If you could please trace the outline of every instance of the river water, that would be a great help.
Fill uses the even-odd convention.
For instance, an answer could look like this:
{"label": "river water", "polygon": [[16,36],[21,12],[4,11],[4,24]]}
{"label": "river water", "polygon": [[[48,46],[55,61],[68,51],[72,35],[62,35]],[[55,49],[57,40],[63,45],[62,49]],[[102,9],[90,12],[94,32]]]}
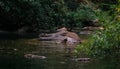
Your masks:
{"label": "river water", "polygon": [[[115,59],[96,60],[91,60],[87,62],[83,61],[78,61],[72,60],[76,58],[76,57],[73,52],[73,48],[69,47],[64,44],[58,44],[53,41],[39,41],[35,38],[19,38],[13,39],[13,36],[12,38],[6,39],[0,39],[0,69],[120,69],[120,61],[114,60]],[[48,57],[45,59],[29,59],[24,57],[25,54],[33,54]],[[82,57],[84,57],[83,55]]]}

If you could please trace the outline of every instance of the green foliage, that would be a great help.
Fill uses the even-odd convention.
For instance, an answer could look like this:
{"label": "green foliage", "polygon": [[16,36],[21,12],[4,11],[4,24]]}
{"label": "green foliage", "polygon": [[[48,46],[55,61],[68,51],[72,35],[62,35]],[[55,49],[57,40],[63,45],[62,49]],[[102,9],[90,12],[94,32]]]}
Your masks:
{"label": "green foliage", "polygon": [[80,21],[84,21],[95,20],[96,18],[95,11],[94,13],[93,7],[92,7],[89,5],[81,4],[79,8],[77,10],[76,14],[74,15],[76,18],[82,20]]}
{"label": "green foliage", "polygon": [[[64,26],[69,27],[67,28],[78,27],[80,28],[83,24],[83,21],[92,20],[94,20],[96,18],[92,9],[89,5],[87,5],[81,4],[80,7],[78,6],[79,4],[74,1],[69,1],[69,0],[64,2],[64,0],[14,0],[0,0],[0,15],[2,19],[0,20],[1,24],[0,25],[1,29],[6,30],[17,30],[21,28],[25,27],[29,28],[29,31],[37,31],[41,29],[54,29],[55,27]],[[71,7],[71,3],[73,4],[74,2],[74,6]]]}
{"label": "green foliage", "polygon": [[[118,56],[120,53],[120,49],[119,51],[120,47],[120,30],[119,32],[120,28],[120,22],[118,21],[116,21],[115,16],[116,18],[115,13],[113,16],[109,16],[109,13],[107,12],[96,11],[96,15],[98,16],[99,21],[104,28],[104,30],[99,30],[97,31],[93,34],[92,35],[91,39],[90,37],[87,43],[86,45],[86,43],[78,46],[78,49],[82,47],[86,49],[86,52],[84,53],[89,53],[87,54],[92,55],[96,57],[102,58],[108,56]],[[78,51],[79,53],[79,50]]]}
{"label": "green foliage", "polygon": [[[91,53],[95,55],[96,56],[102,56],[115,55],[119,55],[120,54],[119,50],[120,46],[119,47],[120,43],[120,37],[119,33],[120,35],[119,29],[120,31],[120,25],[119,24],[120,22],[113,22],[114,23],[109,26],[110,27],[105,28],[105,30],[101,32],[100,31],[93,35],[92,39],[93,39],[91,43],[90,42],[91,49]],[[114,24],[116,23],[116,25]]]}
{"label": "green foliage", "polygon": [[102,31],[97,31],[96,34],[94,34],[92,38],[92,42],[90,43],[91,49],[91,53],[98,56],[102,56],[103,58],[103,56],[112,55],[117,55],[117,57],[120,53],[119,48],[120,48],[119,44],[120,46],[120,37],[119,33],[120,35],[119,29],[120,31],[120,21],[117,21],[116,18],[117,14],[115,13],[112,15],[108,13],[110,12],[103,12],[103,11],[98,14],[101,16],[98,16],[100,22],[103,27],[104,25],[104,30]]}
{"label": "green foliage", "polygon": [[82,27],[84,25],[84,21],[91,21],[97,19],[97,18],[93,9],[94,8],[89,5],[81,4],[80,5],[77,9],[76,11],[72,11],[68,13],[67,13],[69,17],[72,17],[73,18],[75,23],[74,24],[79,27]]}
{"label": "green foliage", "polygon": [[94,34],[92,34],[90,38],[89,37],[88,41],[82,44],[77,47],[75,53],[76,51],[77,55],[80,55],[82,53],[86,53],[84,54],[90,55],[101,58],[108,57],[108,56],[111,57],[115,57],[119,58],[120,52],[120,37],[119,33],[120,34],[119,30],[120,30],[119,12],[119,2],[117,5],[117,1],[115,4],[111,3],[113,4],[103,2],[103,4],[102,2],[99,6],[99,9],[94,10],[95,14],[97,17],[97,18],[99,21],[100,26],[103,26],[104,28],[104,30],[96,30]]}
{"label": "green foliage", "polygon": [[85,57],[90,56],[91,53],[89,44],[90,43],[87,42],[83,43],[77,46],[75,50],[74,51],[74,52],[78,58],[79,57],[84,56]]}
{"label": "green foliage", "polygon": [[71,11],[77,11],[75,10],[79,7],[79,3],[78,3],[74,0],[63,0],[65,1],[65,5],[69,8],[67,9]]}
{"label": "green foliage", "polygon": [[[0,20],[2,23],[0,25],[2,29],[7,30],[15,30],[25,26],[29,27],[29,29],[36,31],[36,30],[38,31],[40,29],[50,29],[56,26],[61,25],[62,22],[64,25],[65,21],[64,23],[66,16],[66,7],[64,5],[64,1],[60,0],[61,1],[49,0],[14,0],[16,1],[12,0],[1,0],[0,3],[0,13],[1,11],[0,16],[3,18]],[[12,27],[13,27],[13,29],[9,28]],[[10,24],[10,27],[9,26]]]}
{"label": "green foliage", "polygon": [[15,30],[22,27],[23,26],[27,26],[31,27],[31,29],[35,27],[36,23],[36,19],[35,15],[38,15],[36,14],[35,14],[37,10],[33,7],[35,6],[32,6],[31,2],[33,1],[31,0],[1,0],[0,3],[0,9],[1,9],[0,13],[1,11],[0,15],[2,19],[0,20],[1,22],[1,28],[4,30]]}

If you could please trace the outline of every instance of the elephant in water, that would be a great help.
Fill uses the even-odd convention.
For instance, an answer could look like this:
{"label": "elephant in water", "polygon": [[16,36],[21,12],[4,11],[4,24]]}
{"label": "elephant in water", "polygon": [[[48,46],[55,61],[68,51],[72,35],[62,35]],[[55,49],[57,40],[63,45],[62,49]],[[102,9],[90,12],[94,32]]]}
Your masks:
{"label": "elephant in water", "polygon": [[77,43],[81,43],[80,37],[75,33],[74,32],[70,32],[66,29],[68,28],[62,27],[64,28],[61,28],[57,30],[58,32],[50,34],[45,35],[45,37],[40,37],[40,39],[49,39],[54,40],[58,43],[66,42],[66,44],[72,44]]}
{"label": "elephant in water", "polygon": [[67,41],[65,42],[68,44],[81,43],[81,39],[80,38],[76,33],[68,31],[67,28],[64,27],[59,29],[56,31],[63,32],[64,32],[64,34],[66,38]]}

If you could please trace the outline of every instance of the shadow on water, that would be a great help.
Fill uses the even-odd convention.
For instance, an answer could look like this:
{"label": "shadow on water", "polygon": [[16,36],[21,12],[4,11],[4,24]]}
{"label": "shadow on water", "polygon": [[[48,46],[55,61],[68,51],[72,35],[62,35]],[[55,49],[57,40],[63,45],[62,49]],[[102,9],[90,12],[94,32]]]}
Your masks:
{"label": "shadow on water", "polygon": [[[111,60],[112,59],[108,59],[104,61],[99,61],[99,60],[87,62],[76,61],[72,60],[72,59],[76,57],[72,51],[72,48],[69,47],[63,44],[57,44],[53,41],[39,41],[36,39],[30,39],[33,37],[24,38],[18,39],[19,38],[15,34],[12,38],[14,37],[17,39],[10,39],[10,38],[8,39],[4,38],[6,39],[0,39],[0,69],[119,69],[120,67],[119,62],[120,64],[120,62]],[[28,53],[39,55],[45,56],[48,58],[44,59],[29,59],[24,57],[25,54],[30,54]],[[23,35],[22,36],[23,38]]]}
{"label": "shadow on water", "polygon": [[0,31],[0,39],[16,39],[27,38],[31,38],[38,37],[38,33],[22,33],[12,32]]}

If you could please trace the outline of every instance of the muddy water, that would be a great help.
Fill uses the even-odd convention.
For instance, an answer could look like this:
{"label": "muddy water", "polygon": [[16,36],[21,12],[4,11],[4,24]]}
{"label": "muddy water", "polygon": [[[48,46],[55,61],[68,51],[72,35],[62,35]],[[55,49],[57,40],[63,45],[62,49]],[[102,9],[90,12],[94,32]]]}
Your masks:
{"label": "muddy water", "polygon": [[[39,41],[36,39],[30,39],[32,38],[28,39],[23,38],[19,39],[1,39],[0,42],[0,69],[118,69],[120,68],[119,61],[114,61],[114,58],[113,60],[109,59],[104,60],[102,61],[96,60],[92,60],[89,62],[74,61],[73,59],[76,58],[76,57],[73,52],[73,50],[74,46],[67,46],[64,44],[58,44],[53,41]],[[45,59],[29,59],[24,57],[25,54],[33,54],[48,57]]]}

